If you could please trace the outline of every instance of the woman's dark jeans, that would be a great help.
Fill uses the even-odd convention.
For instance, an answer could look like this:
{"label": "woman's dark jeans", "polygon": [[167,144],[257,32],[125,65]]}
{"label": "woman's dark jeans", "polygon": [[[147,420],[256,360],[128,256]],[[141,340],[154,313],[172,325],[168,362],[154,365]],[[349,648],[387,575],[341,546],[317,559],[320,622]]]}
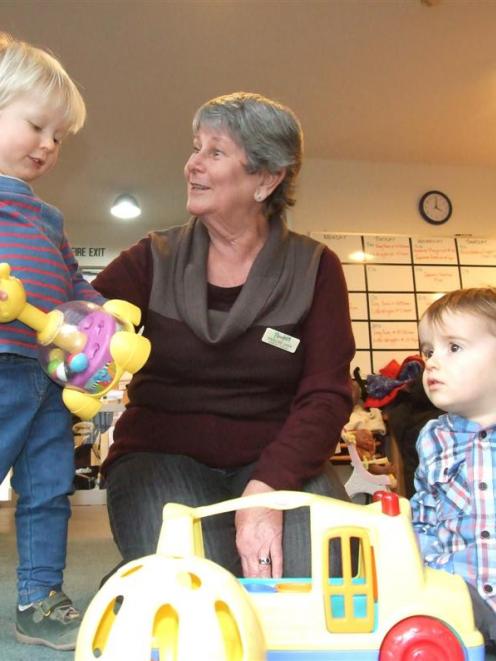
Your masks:
{"label": "woman's dark jeans", "polygon": [[[167,502],[175,502],[195,507],[215,503],[240,496],[250,478],[254,464],[233,470],[215,469],[204,465],[187,456],[156,453],[131,453],[121,458],[111,465],[106,479],[108,512],[114,539],[125,562],[155,553],[162,522],[162,509]],[[311,577],[311,551],[308,508],[299,508],[284,512],[283,550],[284,554],[284,577]],[[202,519],[202,526],[205,555],[238,576],[242,575],[240,559],[235,544],[234,512]],[[304,491],[350,501],[333,467],[330,463],[321,475],[308,481],[304,486]]]}

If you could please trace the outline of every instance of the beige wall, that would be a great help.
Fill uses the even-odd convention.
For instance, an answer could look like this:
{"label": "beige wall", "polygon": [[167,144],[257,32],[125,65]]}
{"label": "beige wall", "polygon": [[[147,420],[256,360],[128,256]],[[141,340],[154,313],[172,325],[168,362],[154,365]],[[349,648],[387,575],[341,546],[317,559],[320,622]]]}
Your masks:
{"label": "beige wall", "polygon": [[[477,168],[335,161],[307,159],[302,170],[297,204],[292,213],[292,228],[303,233],[313,230],[339,232],[380,233],[398,233],[412,235],[437,236],[470,233],[476,235],[496,235],[496,170]],[[448,194],[453,204],[453,214],[448,222],[440,226],[432,226],[422,219],[417,210],[418,200],[423,193],[432,189],[441,190]]]}
{"label": "beige wall", "polygon": [[[318,231],[401,234],[425,236],[440,236],[470,233],[474,235],[496,236],[494,217],[496,213],[496,170],[479,168],[376,163],[306,159],[302,171],[297,194],[298,201],[290,216],[291,228],[300,232]],[[75,223],[67,228],[72,245],[86,247],[87,255],[90,247],[105,248],[105,258],[110,258],[142,237],[146,232],[138,220],[120,227],[118,232],[103,223],[96,226]],[[418,198],[429,189],[440,189],[450,196],[454,210],[451,219],[445,225],[433,226],[423,221],[417,210]],[[101,266],[108,260],[80,258],[80,262]],[[177,220],[175,224],[187,218],[186,211],[183,218]]]}

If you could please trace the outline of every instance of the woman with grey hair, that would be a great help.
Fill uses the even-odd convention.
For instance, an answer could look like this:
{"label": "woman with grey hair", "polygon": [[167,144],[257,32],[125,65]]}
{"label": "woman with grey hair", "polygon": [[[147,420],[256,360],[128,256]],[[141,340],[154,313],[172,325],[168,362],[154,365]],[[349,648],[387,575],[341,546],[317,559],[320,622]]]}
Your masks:
{"label": "woman with grey hair", "polygon": [[[198,110],[193,120],[193,151],[184,168],[187,185],[187,208],[192,217],[186,225],[152,233],[118,257],[92,283],[108,298],[124,298],[141,307],[145,335],[153,342],[150,360],[129,384],[129,405],[115,427],[113,444],[103,468],[106,481],[109,518],[116,542],[125,562],[155,552],[163,507],[166,502],[179,502],[195,507],[235,497],[280,489],[301,490],[346,499],[346,495],[328,460],[351,411],[349,371],[354,349],[344,277],[338,258],[321,243],[288,230],[285,220],[286,209],[294,204],[294,188],[302,157],[302,130],[292,110],[260,95],[242,92],[211,99]],[[310,575],[310,549],[307,511],[296,510],[285,512],[254,508],[203,520],[205,555],[238,575],[258,577],[305,576]]]}

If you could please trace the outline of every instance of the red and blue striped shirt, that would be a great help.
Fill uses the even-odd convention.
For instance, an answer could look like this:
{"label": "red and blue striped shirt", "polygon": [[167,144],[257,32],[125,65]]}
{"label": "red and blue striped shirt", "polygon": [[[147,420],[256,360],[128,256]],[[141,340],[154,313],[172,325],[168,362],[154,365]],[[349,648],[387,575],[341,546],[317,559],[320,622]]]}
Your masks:
{"label": "red and blue striped shirt", "polygon": [[[8,262],[11,267],[11,273],[23,281],[29,303],[46,312],[60,304],[72,300],[84,300],[102,304],[105,300],[84,280],[64,232],[62,215],[59,210],[38,198],[27,183],[15,178],[0,175],[0,262]],[[11,353],[34,358],[38,355],[35,331],[18,321],[0,324],[0,353]]]}

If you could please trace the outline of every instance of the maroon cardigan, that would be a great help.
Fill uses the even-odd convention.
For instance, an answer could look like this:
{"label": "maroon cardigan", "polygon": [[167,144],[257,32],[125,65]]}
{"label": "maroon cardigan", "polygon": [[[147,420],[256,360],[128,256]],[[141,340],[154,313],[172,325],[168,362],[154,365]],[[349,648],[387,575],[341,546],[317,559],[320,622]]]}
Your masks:
{"label": "maroon cardigan", "polygon": [[[129,388],[130,404],[117,423],[109,455],[103,467],[104,475],[116,459],[130,452],[163,452],[188,455],[210,466],[229,469],[256,461],[253,477],[277,489],[299,489],[305,481],[321,472],[324,464],[335,449],[342,427],[348,419],[352,408],[349,373],[354,350],[346,286],[341,266],[335,254],[325,247],[320,258],[310,310],[304,319],[274,327],[301,340],[294,355],[260,341],[266,327],[253,325],[235,340],[212,346],[199,339],[182,320],[168,318],[150,309],[149,302],[154,273],[151,238],[147,237],[121,254],[91,284],[107,298],[123,298],[141,307],[145,335],[152,341],[152,353],[147,364],[133,379]],[[229,308],[239,290],[208,286],[208,309],[221,311]]]}

